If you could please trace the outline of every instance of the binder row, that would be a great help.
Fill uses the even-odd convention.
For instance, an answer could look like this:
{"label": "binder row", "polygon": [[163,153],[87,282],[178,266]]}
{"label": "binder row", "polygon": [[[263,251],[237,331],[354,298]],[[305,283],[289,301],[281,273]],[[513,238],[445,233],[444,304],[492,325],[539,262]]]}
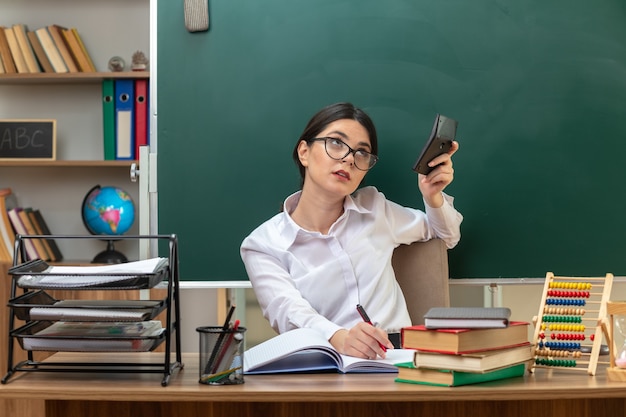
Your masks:
{"label": "binder row", "polygon": [[148,87],[150,82],[146,79],[104,79],[102,85],[103,109],[103,126],[104,160],[136,160],[139,156],[139,147],[149,145],[149,136]]}

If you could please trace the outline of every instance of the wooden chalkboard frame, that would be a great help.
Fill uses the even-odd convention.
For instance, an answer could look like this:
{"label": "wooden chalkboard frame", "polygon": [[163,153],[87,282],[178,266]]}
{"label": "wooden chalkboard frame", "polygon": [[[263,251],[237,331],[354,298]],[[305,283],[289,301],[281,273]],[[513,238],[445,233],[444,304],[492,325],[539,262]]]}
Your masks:
{"label": "wooden chalkboard frame", "polygon": [[[48,160],[52,161],[56,160],[56,119],[0,119],[0,161],[33,161]],[[28,146],[6,154],[3,150],[3,145],[7,139],[6,134],[6,129],[25,129],[28,134]],[[34,147],[31,142],[34,134],[40,133],[44,135],[36,139],[42,144]],[[8,140],[12,141],[18,139],[11,131]],[[36,149],[33,153],[34,148],[43,148],[43,150]]]}

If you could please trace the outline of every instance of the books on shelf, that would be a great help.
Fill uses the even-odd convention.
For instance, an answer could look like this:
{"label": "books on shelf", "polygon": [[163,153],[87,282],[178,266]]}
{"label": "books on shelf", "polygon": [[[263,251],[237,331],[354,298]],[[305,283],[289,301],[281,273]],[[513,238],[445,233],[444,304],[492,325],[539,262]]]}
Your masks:
{"label": "books on shelf", "polygon": [[97,70],[93,61],[78,31],[76,28],[71,28],[71,32],[72,31],[82,50],[88,61],[89,66],[91,70],[91,72],[96,72]]}
{"label": "books on shelf", "polygon": [[78,68],[79,72],[95,72],[95,68],[91,68],[91,62],[88,58],[86,54],[86,50],[81,45],[75,35],[75,33],[72,29],[63,28],[62,27],[60,31],[66,43],[66,45]]}
{"label": "books on shelf", "polygon": [[[30,217],[28,213],[33,211],[31,208],[18,208],[18,214],[23,225],[26,231],[25,235],[38,235],[31,221]],[[29,239],[32,243],[37,253],[37,258],[48,261],[51,259],[46,249],[43,244],[41,239]]]}
{"label": "books on shelf", "polygon": [[[30,214],[36,229],[40,235],[45,235],[53,235],[52,234],[40,210],[34,208]],[[51,238],[45,239],[45,240],[50,250],[52,256],[51,260],[55,262],[59,262],[63,260],[63,256],[55,240]]]}
{"label": "books on shelf", "polygon": [[397,365],[398,369],[398,375],[395,381],[398,382],[451,387],[488,382],[493,381],[523,376],[526,370],[526,364],[522,363],[497,369],[483,373],[475,373],[442,369],[427,369],[414,367],[413,362],[405,362]]}
{"label": "books on shelf", "polygon": [[508,326],[511,310],[505,307],[432,307],[424,316],[424,323],[427,329],[448,328],[483,328],[504,327]]}
{"label": "books on shelf", "polygon": [[37,73],[41,72],[38,62],[30,42],[27,36],[27,27],[23,24],[14,24],[13,29],[19,46],[25,61],[28,69],[30,73]]}
{"label": "books on shelf", "polygon": [[13,27],[4,27],[3,29],[5,33],[9,48],[18,73],[30,73],[24,57],[20,47],[18,43],[16,35]]}
{"label": "books on shelf", "polygon": [[455,354],[476,352],[484,350],[492,350],[528,344],[528,322],[511,321],[507,327],[501,328],[473,329],[427,329],[424,324],[401,328],[402,345],[404,348]]}
{"label": "books on shelf", "polygon": [[43,27],[35,30],[35,34],[36,34],[53,68],[55,73],[67,73],[68,69],[64,62],[58,49],[47,27]]}
{"label": "books on shelf", "polygon": [[386,359],[379,358],[370,360],[343,355],[337,352],[321,333],[307,328],[299,328],[278,335],[245,351],[244,356],[244,373],[250,374],[329,371],[336,371],[341,373],[360,372],[374,373],[383,372],[394,373],[398,371],[396,363],[412,361],[414,351],[403,349],[388,350]]}
{"label": "books on shelf", "polygon": [[28,40],[29,40],[38,62],[41,67],[45,73],[54,73],[55,70],[46,53],[37,35],[34,31],[28,31],[27,34]]}
{"label": "books on shelf", "polygon": [[[11,222],[12,227],[15,234],[27,235],[29,234],[24,223],[23,223],[19,213],[23,209],[20,207],[16,207],[8,210],[8,216]],[[31,260],[38,259],[39,255],[36,249],[32,239],[25,239],[24,244],[27,260]]]}
{"label": "books on shelf", "polygon": [[54,24],[47,26],[48,31],[66,66],[68,70],[68,72],[73,73],[79,72],[78,68],[69,50],[65,40],[63,36],[63,31],[64,27]]}
{"label": "books on shelf", "polygon": [[67,28],[54,24],[40,28],[34,31],[30,31],[25,24],[18,23],[8,27],[0,26],[0,63],[3,68],[3,73],[39,73],[96,72],[95,66],[79,33],[76,28]]}
{"label": "books on shelf", "polygon": [[17,69],[14,62],[11,52],[7,37],[6,38],[5,28],[2,26],[0,26],[0,56],[2,59],[3,64],[5,73],[10,74],[17,73]]}
{"label": "books on shelf", "polygon": [[528,341],[526,345],[496,350],[483,351],[474,353],[462,354],[444,354],[435,352],[419,351],[415,351],[413,363],[414,367],[419,368],[442,369],[479,373],[489,372],[495,369],[533,360],[533,347]]}

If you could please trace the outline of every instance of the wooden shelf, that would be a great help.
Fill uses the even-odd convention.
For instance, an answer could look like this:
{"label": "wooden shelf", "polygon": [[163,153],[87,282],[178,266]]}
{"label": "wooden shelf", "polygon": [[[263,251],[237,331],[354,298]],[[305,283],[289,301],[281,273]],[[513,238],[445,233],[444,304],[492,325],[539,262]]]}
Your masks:
{"label": "wooden shelf", "polygon": [[17,160],[0,160],[0,167],[119,167],[125,167],[130,168],[133,163],[138,163],[134,160],[105,160],[107,161],[99,160],[58,160],[54,161],[48,160],[40,160],[42,161],[32,160],[25,161]]}
{"label": "wooden shelf", "polygon": [[149,71],[129,71],[125,72],[104,72],[86,73],[82,72],[74,73],[39,73],[17,74],[0,74],[0,84],[7,85],[40,84],[66,84],[73,83],[82,84],[98,83],[105,79],[126,79],[149,78],[150,74]]}

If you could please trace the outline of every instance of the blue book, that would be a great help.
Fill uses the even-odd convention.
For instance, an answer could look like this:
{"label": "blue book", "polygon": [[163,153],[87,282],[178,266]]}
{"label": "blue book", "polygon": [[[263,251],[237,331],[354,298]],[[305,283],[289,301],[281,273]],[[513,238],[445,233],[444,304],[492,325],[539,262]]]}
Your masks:
{"label": "blue book", "polygon": [[135,135],[134,100],[134,79],[117,79],[115,83],[115,160],[135,160]]}

